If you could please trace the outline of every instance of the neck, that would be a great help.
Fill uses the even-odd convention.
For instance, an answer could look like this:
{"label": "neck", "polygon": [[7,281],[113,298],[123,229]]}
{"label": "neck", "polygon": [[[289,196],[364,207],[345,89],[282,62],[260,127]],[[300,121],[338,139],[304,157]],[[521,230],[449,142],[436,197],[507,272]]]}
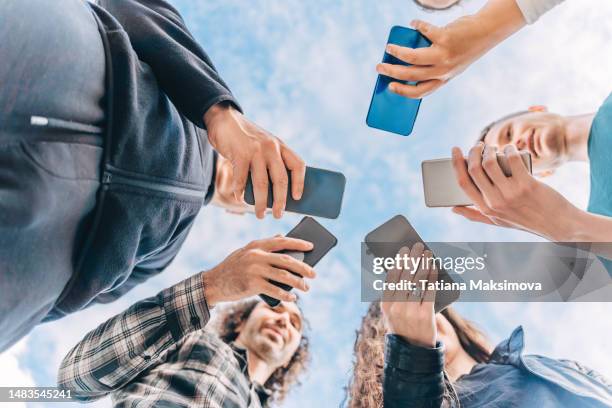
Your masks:
{"label": "neck", "polygon": [[259,384],[263,386],[275,370],[277,368],[270,365],[270,364],[237,340],[235,341],[236,345],[246,350],[247,360],[247,368],[250,380]]}
{"label": "neck", "polygon": [[463,375],[468,374],[477,363],[466,351],[461,348],[455,356],[451,360],[446,362],[446,370],[449,377],[452,382],[454,382]]}
{"label": "neck", "polygon": [[588,161],[588,140],[592,123],[595,114],[584,114],[573,116],[565,117],[566,147],[567,157],[569,161]]}

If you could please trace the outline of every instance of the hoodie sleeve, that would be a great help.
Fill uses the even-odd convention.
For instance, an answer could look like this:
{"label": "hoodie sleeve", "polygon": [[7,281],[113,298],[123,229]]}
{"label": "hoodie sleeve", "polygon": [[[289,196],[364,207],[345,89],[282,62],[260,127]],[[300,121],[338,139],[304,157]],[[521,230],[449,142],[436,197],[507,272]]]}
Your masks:
{"label": "hoodie sleeve", "polygon": [[58,374],[58,388],[69,390],[76,399],[83,401],[99,399],[114,391],[123,387],[141,373],[165,360],[166,356],[175,349],[177,345],[185,336],[204,327],[211,317],[204,294],[202,274],[197,274],[149,298],[141,301],[121,313],[108,320],[86,335],[63,359]]}
{"label": "hoodie sleeve", "polygon": [[115,17],[127,33],[133,48],[140,59],[151,67],[161,87],[181,113],[198,126],[204,128],[203,116],[206,111],[215,104],[226,101],[231,102],[239,111],[241,109],[228,87],[216,70],[211,60],[189,31],[178,11],[165,0],[99,0],[98,4]]}
{"label": "hoodie sleeve", "polygon": [[543,15],[551,9],[564,1],[565,0],[515,0],[517,5],[521,11],[528,25],[529,24],[533,24],[535,22]]}
{"label": "hoodie sleeve", "polygon": [[385,345],[385,359],[383,387],[384,408],[398,408],[402,407],[425,408],[438,408],[442,407],[445,392],[444,373],[444,357],[442,344],[438,342],[435,348],[427,348],[415,346],[407,342],[397,335],[387,335]]}

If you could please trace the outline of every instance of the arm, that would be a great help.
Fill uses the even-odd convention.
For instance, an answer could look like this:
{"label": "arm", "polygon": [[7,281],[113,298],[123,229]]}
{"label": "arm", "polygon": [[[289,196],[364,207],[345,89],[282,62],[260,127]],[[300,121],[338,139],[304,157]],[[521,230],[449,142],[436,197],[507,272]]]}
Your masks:
{"label": "arm", "polygon": [[[384,292],[381,307],[387,332],[385,348],[385,360],[383,384],[383,399],[385,408],[413,407],[418,408],[440,408],[444,402],[445,391],[444,372],[444,357],[442,344],[436,341],[437,333],[434,310],[435,292],[430,290],[421,293],[397,290]],[[399,282],[405,280],[416,282],[428,281],[430,284],[437,281],[437,272],[435,268],[425,269],[422,264],[417,271],[391,269],[387,275],[387,282]],[[412,258],[428,258],[432,256],[431,251],[424,251],[423,243],[417,243],[411,249],[403,248],[399,251],[400,256],[408,255]]]}
{"label": "arm", "polygon": [[208,323],[210,316],[203,289],[203,280],[201,275],[197,274],[161,292],[155,296],[136,303],[124,312],[110,319],[86,335],[84,339],[75,346],[62,361],[58,375],[58,383],[60,388],[72,390],[76,398],[83,400],[94,400],[102,397],[114,390],[122,387],[139,374],[162,361],[181,339],[195,330],[201,329]]}
{"label": "arm", "polygon": [[272,284],[270,279],[304,291],[309,289],[303,277],[312,278],[316,275],[311,267],[285,254],[275,253],[284,250],[305,252],[313,249],[310,242],[281,236],[252,242],[246,246],[235,251],[216,267],[207,272],[201,272],[161,292],[156,296],[138,302],[125,311],[110,319],[86,335],[68,354],[62,361],[58,375],[59,387],[71,390],[76,398],[83,400],[97,399],[125,386],[140,373],[163,362],[181,340],[194,331],[202,329],[209,321],[209,308],[220,302],[234,301],[262,293],[283,301],[295,301],[295,295]]}
{"label": "arm", "polygon": [[377,72],[399,80],[419,82],[415,85],[402,84],[398,82],[391,83],[390,89],[398,94],[411,98],[420,98],[434,91],[462,72],[471,64],[497,45],[525,26],[526,22],[515,0],[490,0],[475,14],[462,17],[443,27],[437,27],[423,21],[415,20],[410,24],[433,43],[430,47],[416,49],[394,45],[387,47],[388,53],[412,65],[408,66],[385,64],[377,64]]}
{"label": "arm", "polygon": [[191,35],[178,11],[165,0],[100,0],[99,4],[115,17],[127,32],[133,48],[140,59],[152,68],[161,87],[180,111],[199,127],[204,127],[204,114],[212,106],[224,101],[230,101],[236,108],[241,109],[206,53]]}
{"label": "arm", "polygon": [[292,198],[300,200],[303,190],[305,166],[301,158],[279,139],[243,116],[238,104],[214,67],[211,60],[189,32],[177,10],[164,0],[99,0],[101,5],[115,17],[127,32],[133,48],[140,59],[151,67],[161,87],[181,113],[198,126],[207,129],[208,140],[215,150],[229,160],[234,168],[233,190],[236,197],[242,197],[249,172],[252,176],[255,196],[255,212],[258,218],[264,217],[267,202],[268,182],[272,182],[274,202],[273,214],[277,219],[282,216],[286,203],[289,169],[292,185]]}
{"label": "arm", "polygon": [[442,407],[445,391],[444,376],[443,372],[444,364],[443,346],[438,342],[434,348],[419,347],[411,344],[398,335],[387,334],[385,345],[385,361],[383,387],[384,408],[408,407],[437,408]]}
{"label": "arm", "polygon": [[[555,242],[592,242],[591,251],[612,260],[612,218],[583,211],[572,204],[559,193],[549,186],[535,179],[526,169],[515,146],[510,144],[504,148],[512,173],[512,177],[506,177],[500,167],[493,147],[480,143],[471,149],[466,162],[459,148],[453,148],[453,163],[458,183],[474,204],[474,207],[454,207],[453,211],[473,221],[528,231]],[[553,220],[564,220],[557,223]]]}

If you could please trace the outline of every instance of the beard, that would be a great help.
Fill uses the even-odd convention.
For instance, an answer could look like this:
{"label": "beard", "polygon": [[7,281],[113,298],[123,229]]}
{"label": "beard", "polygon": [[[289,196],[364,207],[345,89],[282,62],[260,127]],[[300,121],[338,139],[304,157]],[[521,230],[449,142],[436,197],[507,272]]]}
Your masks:
{"label": "beard", "polygon": [[250,345],[251,351],[257,355],[261,359],[265,361],[271,365],[277,365],[281,363],[284,359],[283,351],[278,344],[265,335],[261,333],[256,333],[253,337]]}

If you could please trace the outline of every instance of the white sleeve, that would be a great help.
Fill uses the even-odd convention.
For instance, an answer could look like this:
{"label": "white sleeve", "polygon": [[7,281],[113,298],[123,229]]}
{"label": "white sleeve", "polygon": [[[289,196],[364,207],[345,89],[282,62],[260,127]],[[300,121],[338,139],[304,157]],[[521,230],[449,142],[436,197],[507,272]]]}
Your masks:
{"label": "white sleeve", "polygon": [[557,5],[563,2],[565,0],[515,0],[517,5],[521,11],[527,23],[527,24],[531,24],[538,20],[541,16]]}

